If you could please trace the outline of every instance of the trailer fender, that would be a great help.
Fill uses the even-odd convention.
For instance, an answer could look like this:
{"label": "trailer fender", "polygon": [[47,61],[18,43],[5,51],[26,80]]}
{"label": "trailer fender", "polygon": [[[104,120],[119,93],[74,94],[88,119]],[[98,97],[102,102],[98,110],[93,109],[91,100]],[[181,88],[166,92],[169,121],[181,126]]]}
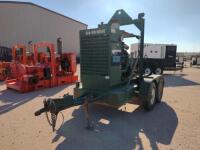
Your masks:
{"label": "trailer fender", "polygon": [[146,96],[149,90],[151,83],[153,83],[154,82],[156,86],[157,86],[160,80],[160,78],[164,78],[163,77],[162,75],[151,75],[147,77],[144,77],[144,79],[141,83],[139,87],[140,96]]}
{"label": "trailer fender", "polygon": [[140,85],[139,88],[140,96],[142,96],[142,97],[147,95],[148,92],[151,84],[153,81],[154,80],[143,80]]}

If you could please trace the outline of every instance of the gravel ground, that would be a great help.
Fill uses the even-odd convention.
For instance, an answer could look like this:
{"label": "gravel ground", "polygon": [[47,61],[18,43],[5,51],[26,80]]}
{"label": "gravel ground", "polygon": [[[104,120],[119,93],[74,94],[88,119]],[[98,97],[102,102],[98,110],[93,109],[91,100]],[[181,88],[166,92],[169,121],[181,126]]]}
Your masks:
{"label": "gravel ground", "polygon": [[[69,93],[72,94],[74,85],[62,86],[24,94],[19,94],[11,90],[7,90],[4,84],[0,82],[0,149],[5,150],[47,150],[56,149],[61,150],[65,149],[76,150],[83,149],[100,150],[104,149],[108,150],[155,149],[166,149],[183,150],[187,149],[196,150],[200,150],[200,75],[200,68],[185,68],[183,72],[165,72],[165,86],[163,99],[162,103],[158,104],[152,112],[146,112],[139,106],[128,104],[121,109],[123,110],[117,110],[103,106],[94,105],[90,105],[90,111],[92,119],[92,123],[94,127],[94,131],[89,131],[85,129],[85,121],[82,107],[74,107],[63,111],[64,117],[64,123],[59,130],[53,133],[46,120],[45,115],[38,117],[34,117],[34,111],[42,106],[42,101],[44,97],[56,97],[61,96],[65,93]],[[61,115],[58,118],[58,129],[62,122]]]}

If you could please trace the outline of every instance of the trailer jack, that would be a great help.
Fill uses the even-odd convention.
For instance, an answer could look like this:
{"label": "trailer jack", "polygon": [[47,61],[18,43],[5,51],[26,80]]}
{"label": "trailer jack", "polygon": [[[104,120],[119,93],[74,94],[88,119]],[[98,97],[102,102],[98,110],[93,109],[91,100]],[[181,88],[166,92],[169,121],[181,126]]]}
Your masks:
{"label": "trailer jack", "polygon": [[87,123],[86,129],[91,130],[94,128],[91,126],[90,120],[89,109],[88,105],[89,107],[89,105],[87,100],[85,100],[83,106],[86,119]]}
{"label": "trailer jack", "polygon": [[[60,113],[62,114],[63,119],[64,121],[64,117],[62,113],[61,112],[63,110],[74,106],[83,105],[83,109],[84,109],[85,116],[87,123],[86,129],[92,130],[93,129],[90,122],[89,110],[89,106],[88,108],[90,102],[94,102],[96,98],[92,98],[94,97],[90,95],[90,96],[87,95],[79,97],[74,99],[72,95],[67,94],[62,97],[64,98],[59,98],[51,99],[53,98],[46,99],[45,98],[43,102],[44,106],[44,107],[35,112],[35,116],[38,116],[45,112],[47,119],[47,120],[49,124],[52,128],[53,131],[55,131],[56,123],[57,119],[57,115]],[[50,119],[47,113],[50,112],[50,114],[51,118]]]}

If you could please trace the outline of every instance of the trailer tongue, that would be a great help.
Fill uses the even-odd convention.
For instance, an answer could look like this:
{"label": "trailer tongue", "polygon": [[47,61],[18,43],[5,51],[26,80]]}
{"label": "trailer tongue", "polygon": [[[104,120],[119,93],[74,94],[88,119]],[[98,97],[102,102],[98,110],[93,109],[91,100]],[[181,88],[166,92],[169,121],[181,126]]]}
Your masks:
{"label": "trailer tongue", "polygon": [[[63,98],[51,98],[44,101],[44,107],[35,112],[36,117],[42,113],[50,112],[52,122],[50,123],[54,131],[58,113],[63,110],[73,106],[82,105],[84,106],[85,114],[87,121],[87,127],[90,128],[88,108],[88,104],[94,102],[99,104],[106,105],[117,108],[129,102],[132,102],[139,98],[143,103],[144,108],[147,110],[151,110],[157,102],[161,101],[163,92],[164,82],[162,75],[157,75],[143,76],[143,59],[144,37],[144,24],[145,22],[143,13],[139,14],[137,19],[133,19],[123,10],[117,10],[110,20],[107,24],[102,23],[98,25],[98,28],[92,29],[88,29],[80,31],[80,45],[81,67],[81,82],[76,83],[76,88],[74,88],[74,95],[64,95]],[[125,38],[129,38],[134,37],[140,40],[139,55],[137,59],[130,58],[127,52],[128,47],[123,40]],[[134,25],[140,30],[140,35],[137,35],[120,30],[120,26],[124,25]]]}

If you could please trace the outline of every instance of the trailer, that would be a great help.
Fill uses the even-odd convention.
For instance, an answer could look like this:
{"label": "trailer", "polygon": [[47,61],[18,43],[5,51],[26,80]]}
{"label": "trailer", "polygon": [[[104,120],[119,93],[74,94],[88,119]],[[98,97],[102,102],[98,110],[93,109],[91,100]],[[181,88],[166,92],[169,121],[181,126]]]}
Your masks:
{"label": "trailer", "polygon": [[[151,110],[154,108],[155,104],[161,102],[164,84],[164,79],[162,75],[155,75],[143,76],[143,59],[131,59],[127,51],[128,47],[123,40],[125,38],[137,38],[140,42],[140,48],[139,55],[143,57],[144,35],[144,23],[145,25],[144,13],[140,13],[137,19],[133,19],[123,10],[117,10],[110,20],[107,24],[100,23],[97,28],[82,30],[80,32],[80,53],[81,69],[80,73],[81,77],[81,81],[77,83],[74,89],[74,95],[65,94],[62,98],[49,98],[44,100],[44,107],[35,112],[35,116],[38,116],[43,113],[51,112],[50,124],[55,131],[56,120],[58,113],[63,110],[78,105],[83,105],[84,110],[87,122],[87,128],[91,129],[89,110],[88,107],[89,103],[95,103],[100,105],[104,105],[116,108],[120,107],[126,103],[134,103],[138,98],[146,110]],[[135,25],[140,32],[139,36],[119,29],[124,25]]]}
{"label": "trailer", "polygon": [[[144,45],[144,51],[143,55],[144,67],[144,71],[143,69],[144,74],[153,74],[151,73],[158,74],[162,74],[164,70],[175,70],[176,68],[176,54],[177,46],[174,44],[153,44],[147,43],[145,44]],[[135,58],[137,58],[138,54],[139,45],[137,43],[131,45],[131,55]]]}
{"label": "trailer", "polygon": [[197,65],[200,65],[200,56],[198,56],[197,59]]}
{"label": "trailer", "polygon": [[200,55],[195,55],[194,57],[193,55],[191,61],[192,65],[200,65]]}

